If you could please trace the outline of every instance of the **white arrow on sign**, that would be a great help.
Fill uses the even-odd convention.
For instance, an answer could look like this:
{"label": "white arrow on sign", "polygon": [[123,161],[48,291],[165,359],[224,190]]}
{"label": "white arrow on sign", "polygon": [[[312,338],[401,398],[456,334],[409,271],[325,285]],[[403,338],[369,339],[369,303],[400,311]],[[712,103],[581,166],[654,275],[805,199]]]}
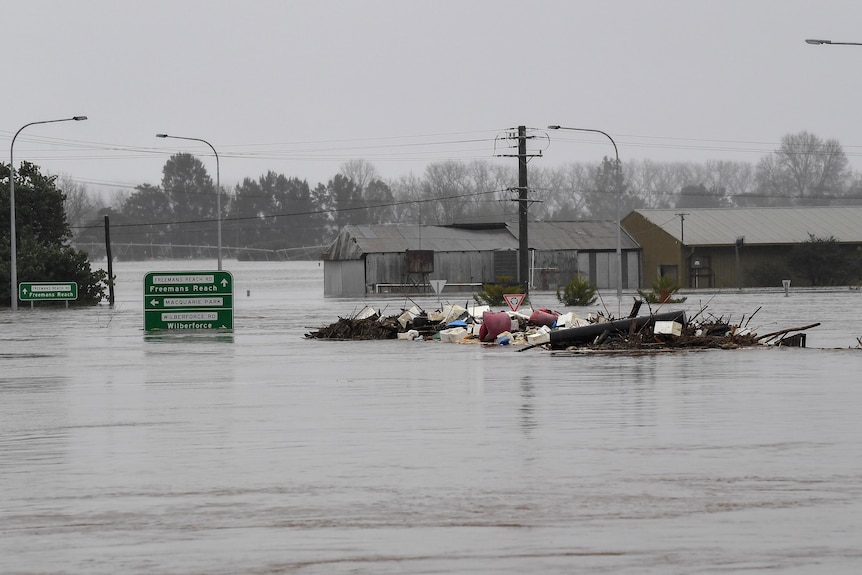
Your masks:
{"label": "white arrow on sign", "polygon": [[158,300],[153,299],[150,303],[154,306],[158,305]]}
{"label": "white arrow on sign", "polygon": [[227,286],[228,284],[227,280],[225,279],[223,279],[221,283],[223,288]]}

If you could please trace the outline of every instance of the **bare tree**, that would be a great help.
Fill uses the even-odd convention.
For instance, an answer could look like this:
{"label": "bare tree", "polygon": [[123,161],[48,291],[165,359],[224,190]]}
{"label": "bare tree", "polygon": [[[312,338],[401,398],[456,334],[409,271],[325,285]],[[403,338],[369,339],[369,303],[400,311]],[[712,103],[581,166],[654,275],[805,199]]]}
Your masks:
{"label": "bare tree", "polygon": [[371,182],[380,178],[374,165],[363,159],[354,159],[342,164],[339,170],[341,174],[352,181],[360,191],[364,191]]}
{"label": "bare tree", "polygon": [[393,216],[394,220],[402,223],[421,224],[425,223],[422,216],[422,205],[421,201],[422,197],[423,184],[422,180],[411,173],[407,176],[403,176],[397,180],[391,183],[391,187],[393,195],[396,200],[396,204],[393,208]]}
{"label": "bare tree", "polygon": [[466,212],[472,211],[473,207],[469,205],[467,195],[470,190],[468,186],[468,172],[466,164],[457,161],[450,160],[431,164],[426,167],[423,185],[423,198],[427,200],[437,200],[424,203],[422,207],[423,221],[433,225],[446,225],[463,218]]}
{"label": "bare tree", "polygon": [[116,190],[110,194],[110,199],[104,207],[106,207],[116,212],[121,212],[128,199],[133,195],[133,192],[129,190]]}
{"label": "bare tree", "polygon": [[817,136],[805,131],[797,133],[785,135],[778,150],[762,159],[757,167],[758,194],[764,197],[768,205],[806,205],[830,203],[832,199],[844,195],[850,175],[846,155],[837,140],[822,141]]}
{"label": "bare tree", "polygon": [[648,208],[668,208],[674,204],[675,197],[685,181],[690,178],[690,164],[680,163],[661,163],[650,160],[627,162],[627,177],[630,193],[638,201],[631,201],[631,205],[641,205]]}
{"label": "bare tree", "polygon": [[755,186],[754,168],[750,163],[727,161],[707,161],[706,164],[699,164],[695,166],[698,174],[703,169],[702,176],[696,176],[705,186],[710,194],[710,200],[717,206],[725,206],[732,205],[735,197],[752,193]]}
{"label": "bare tree", "polygon": [[535,198],[542,203],[530,205],[530,213],[535,219],[565,221],[576,221],[584,212],[584,190],[592,184],[591,176],[585,164],[577,163],[570,163],[564,166],[554,167],[539,167],[530,172],[530,189],[535,191]]}
{"label": "bare tree", "polygon": [[835,203],[843,205],[858,205],[862,204],[862,173],[854,172],[850,179],[850,183],[843,198]]}
{"label": "bare tree", "polygon": [[504,221],[517,217],[518,210],[517,203],[512,200],[510,189],[517,178],[517,174],[514,168],[509,168],[482,160],[475,160],[466,167],[469,179],[468,188],[476,193],[474,198],[464,198],[470,207],[469,214],[476,218],[482,218],[488,220]]}
{"label": "bare tree", "polygon": [[704,164],[687,164],[688,169],[686,174],[681,181],[680,194],[675,207],[684,208],[732,207],[732,196],[748,194],[751,190],[753,179],[753,170],[750,164],[738,162],[718,161],[709,161]]}
{"label": "bare tree", "polygon": [[97,210],[101,207],[94,197],[89,193],[85,185],[75,181],[67,175],[59,176],[59,183],[58,187],[64,194],[64,208],[68,223],[73,232],[88,220],[93,218]]}

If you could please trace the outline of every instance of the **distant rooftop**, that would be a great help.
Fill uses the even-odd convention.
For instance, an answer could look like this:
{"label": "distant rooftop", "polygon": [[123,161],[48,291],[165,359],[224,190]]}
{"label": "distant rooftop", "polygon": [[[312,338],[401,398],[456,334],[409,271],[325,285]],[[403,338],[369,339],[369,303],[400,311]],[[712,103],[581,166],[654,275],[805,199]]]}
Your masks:
{"label": "distant rooftop", "polygon": [[[793,244],[809,241],[809,233],[819,238],[833,237],[840,242],[862,243],[862,207],[841,207],[730,208],[690,209],[638,209],[634,211],[676,239],[681,240],[682,231],[680,214],[684,214],[684,244],[692,246],[722,245],[731,244],[739,237],[745,237],[745,244]],[[631,229],[636,235],[638,230]]]}
{"label": "distant rooftop", "polygon": [[[616,221],[587,221],[530,222],[528,229],[529,248],[546,251],[577,250],[602,251],[615,251],[617,240],[617,226]],[[637,250],[640,246],[623,229],[620,240],[622,250]],[[518,223],[506,223],[507,228],[517,242],[519,236],[519,228]]]}
{"label": "distant rooftop", "polygon": [[[401,225],[346,225],[324,255],[326,259],[355,259],[366,253],[382,253],[403,252],[407,250],[430,250],[442,252],[510,250],[517,250],[519,246],[519,229],[517,223],[488,224],[443,226]],[[529,248],[539,250],[573,250],[612,251],[616,249],[616,222],[594,221],[578,222],[530,222],[528,229]],[[626,233],[622,231],[621,242],[622,250],[637,250],[640,246]]]}

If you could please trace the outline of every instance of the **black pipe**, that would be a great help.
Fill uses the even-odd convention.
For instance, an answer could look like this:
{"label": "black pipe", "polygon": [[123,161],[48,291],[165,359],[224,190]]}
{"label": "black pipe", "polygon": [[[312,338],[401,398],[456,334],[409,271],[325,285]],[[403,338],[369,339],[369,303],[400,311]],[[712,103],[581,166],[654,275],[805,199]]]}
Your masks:
{"label": "black pipe", "polygon": [[660,321],[677,321],[685,326],[686,322],[685,310],[660,313],[648,316],[643,316],[629,319],[625,319],[551,331],[549,335],[551,349],[558,349],[574,344],[591,342],[606,331],[628,334],[633,322],[635,326],[635,330],[639,330],[651,322]]}

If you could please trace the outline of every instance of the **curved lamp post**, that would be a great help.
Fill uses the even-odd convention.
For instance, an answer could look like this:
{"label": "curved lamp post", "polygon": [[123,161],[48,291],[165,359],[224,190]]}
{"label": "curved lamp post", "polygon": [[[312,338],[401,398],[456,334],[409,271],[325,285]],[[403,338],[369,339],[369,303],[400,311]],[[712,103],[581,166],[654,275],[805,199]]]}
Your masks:
{"label": "curved lamp post", "polygon": [[216,186],[217,206],[217,228],[218,260],[218,270],[222,271],[222,228],[221,221],[222,217],[221,212],[220,187],[219,166],[219,158],[215,148],[206,140],[198,138],[177,136],[160,133],[155,136],[159,138],[167,138],[194,141],[203,143],[210,147],[214,154],[216,159],[216,168],[217,182]]}
{"label": "curved lamp post", "polygon": [[15,194],[14,143],[20,133],[26,128],[33,125],[71,121],[77,121],[88,120],[87,116],[73,116],[75,117],[52,120],[31,122],[21,127],[15,134],[12,139],[10,147],[10,181],[9,185],[10,193],[10,224],[11,254],[10,265],[11,271],[10,278],[11,288],[10,292],[11,298],[11,311],[17,311],[18,307],[17,264],[16,214],[15,207]]}
{"label": "curved lamp post", "polygon": [[612,137],[604,131],[593,129],[569,127],[565,127],[558,125],[550,125],[547,129],[597,133],[604,135],[609,139],[613,146],[615,154],[615,185],[617,194],[616,215],[617,224],[616,249],[618,316],[621,312],[622,290],[622,269],[621,246],[621,222],[620,218],[622,189],[621,190],[620,161],[617,146]]}

